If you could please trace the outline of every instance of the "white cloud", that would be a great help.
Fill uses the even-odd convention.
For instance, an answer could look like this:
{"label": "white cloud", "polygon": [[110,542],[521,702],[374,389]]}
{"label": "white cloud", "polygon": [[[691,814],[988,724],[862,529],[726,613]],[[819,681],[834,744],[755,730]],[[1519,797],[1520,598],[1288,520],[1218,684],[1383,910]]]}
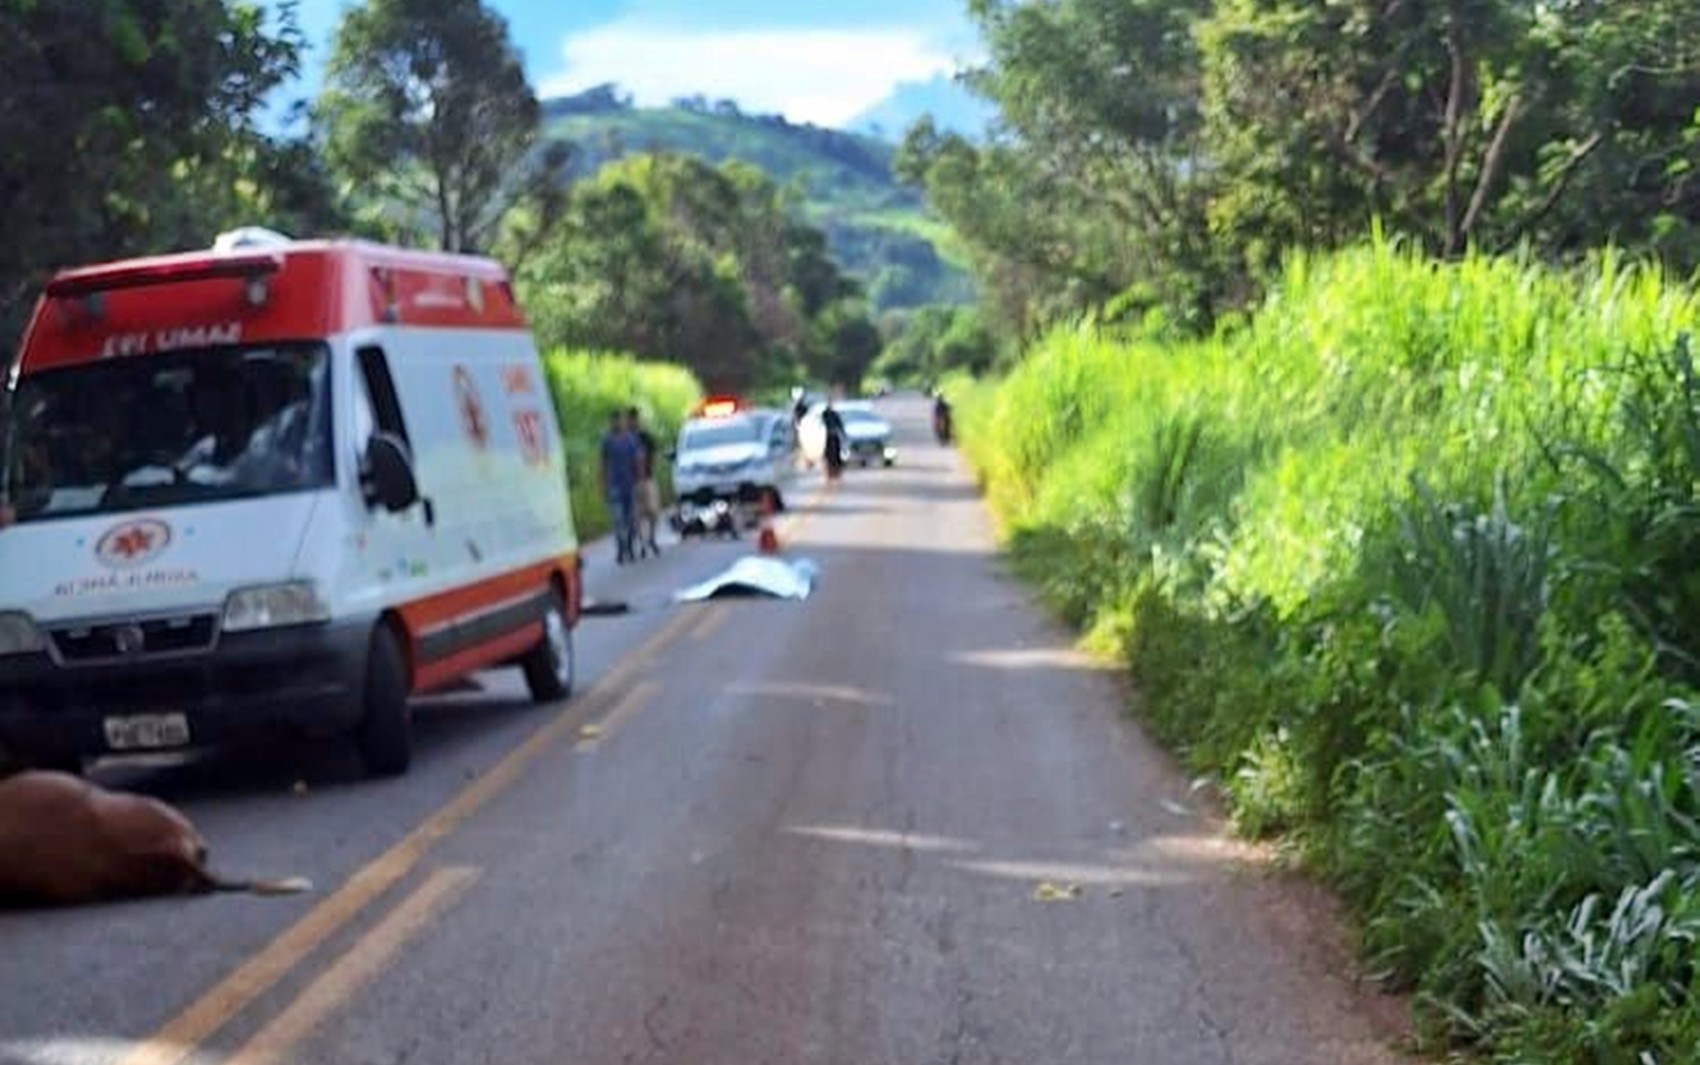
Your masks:
{"label": "white cloud", "polygon": [[616,82],[644,105],[663,104],[679,96],[701,94],[712,100],[731,98],[747,111],[780,113],[792,121],[832,126],[843,124],[885,98],[899,82],[921,80],[959,68],[958,59],[923,31],[908,29],[689,29],[622,20],[567,37],[563,43],[564,71],[541,82],[538,93],[545,97],[568,94],[605,82]]}

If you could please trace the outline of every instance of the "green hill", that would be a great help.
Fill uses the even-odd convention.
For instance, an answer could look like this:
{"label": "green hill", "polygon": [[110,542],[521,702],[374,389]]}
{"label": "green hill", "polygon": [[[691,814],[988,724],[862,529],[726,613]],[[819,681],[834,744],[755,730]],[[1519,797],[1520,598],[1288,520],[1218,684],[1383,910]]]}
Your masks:
{"label": "green hill", "polygon": [[575,145],[573,169],[579,175],[592,173],[610,160],[641,151],[665,151],[692,154],[714,163],[737,159],[761,168],[779,183],[797,191],[802,215],[825,232],[845,269],[862,280],[877,311],[972,299],[972,285],[946,227],[927,213],[919,191],[899,184],[892,172],[893,146],[870,136],[790,123],[780,116],[745,115],[729,104],[690,99],[666,108],[633,108],[610,87],[544,102],[546,134]]}

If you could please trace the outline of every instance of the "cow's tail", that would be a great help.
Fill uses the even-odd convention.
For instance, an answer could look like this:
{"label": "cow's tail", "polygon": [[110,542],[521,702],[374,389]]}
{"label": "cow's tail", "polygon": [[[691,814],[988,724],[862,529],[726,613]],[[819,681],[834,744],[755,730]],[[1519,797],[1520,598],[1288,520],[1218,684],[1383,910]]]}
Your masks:
{"label": "cow's tail", "polygon": [[201,888],[206,892],[250,894],[260,896],[278,896],[298,894],[313,891],[313,883],[304,877],[229,879],[207,872]]}

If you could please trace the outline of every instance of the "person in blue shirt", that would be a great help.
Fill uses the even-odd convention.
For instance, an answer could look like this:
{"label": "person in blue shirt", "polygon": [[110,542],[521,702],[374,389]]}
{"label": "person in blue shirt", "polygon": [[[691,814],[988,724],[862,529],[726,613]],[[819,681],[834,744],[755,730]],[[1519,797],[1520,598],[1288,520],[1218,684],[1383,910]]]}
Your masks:
{"label": "person in blue shirt", "polygon": [[625,410],[617,410],[610,413],[609,426],[601,441],[601,487],[614,523],[617,548],[616,563],[621,565],[633,560],[636,543],[635,494],[641,471],[641,443],[631,430]]}

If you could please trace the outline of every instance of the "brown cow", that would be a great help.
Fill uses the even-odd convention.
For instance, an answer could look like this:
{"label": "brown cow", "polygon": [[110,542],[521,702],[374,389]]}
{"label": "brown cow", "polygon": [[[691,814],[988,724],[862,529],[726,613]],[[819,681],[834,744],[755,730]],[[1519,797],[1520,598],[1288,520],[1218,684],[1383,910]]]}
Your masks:
{"label": "brown cow", "polygon": [[136,897],[229,891],[276,894],[307,890],[311,886],[300,880],[230,881],[213,874],[206,866],[207,846],[188,819],[166,804],[144,796],[105,791],[74,775],[52,772],[26,772],[0,782],[0,905],[74,905]]}

